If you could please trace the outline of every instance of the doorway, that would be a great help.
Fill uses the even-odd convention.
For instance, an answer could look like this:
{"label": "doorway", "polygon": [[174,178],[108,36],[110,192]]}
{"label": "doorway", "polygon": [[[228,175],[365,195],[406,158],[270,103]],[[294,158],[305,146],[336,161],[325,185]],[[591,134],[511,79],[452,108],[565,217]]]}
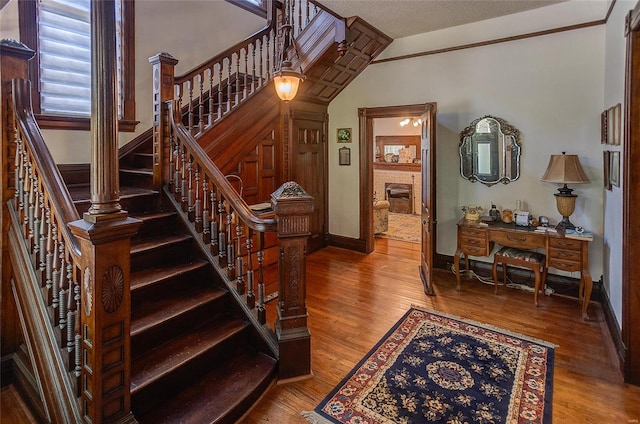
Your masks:
{"label": "doorway", "polygon": [[[379,200],[387,200],[388,192],[386,183],[399,183],[403,184],[402,188],[393,192],[392,196],[398,196],[391,199],[400,212],[411,212],[407,217],[399,216],[399,218],[408,218],[416,213],[417,222],[420,223],[420,200],[421,166],[419,162],[405,158],[401,166],[398,153],[397,163],[393,148],[388,149],[391,156],[387,154],[389,161],[384,160],[385,153],[384,146],[376,136],[383,137],[382,143],[389,143],[389,145],[406,146],[411,144],[408,139],[394,140],[393,137],[401,133],[402,136],[412,136],[413,132],[396,130],[396,134],[390,134],[392,125],[399,127],[401,120],[408,118],[418,119],[428,108],[429,103],[423,104],[359,109],[360,157],[360,179],[361,183],[360,200],[361,209],[360,224],[360,239],[364,241],[366,254],[372,252],[375,247],[374,224],[373,216],[374,212],[374,195]],[[402,175],[407,181],[398,181],[374,180],[374,174],[377,170],[393,172],[399,168],[403,168]],[[409,120],[409,125],[415,129],[418,158],[420,149],[420,125],[413,126]],[[378,132],[376,129],[386,128]],[[435,192],[435,187],[429,188]],[[389,140],[383,138],[389,136]]]}

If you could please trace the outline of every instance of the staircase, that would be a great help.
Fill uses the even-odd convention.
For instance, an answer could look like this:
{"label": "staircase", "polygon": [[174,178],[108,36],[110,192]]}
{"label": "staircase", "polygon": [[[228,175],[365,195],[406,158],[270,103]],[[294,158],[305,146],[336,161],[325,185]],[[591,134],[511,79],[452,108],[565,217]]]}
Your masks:
{"label": "staircase", "polygon": [[[133,217],[141,220],[143,224],[131,243],[131,393],[134,416],[141,423],[176,423],[180,422],[217,423],[235,422],[244,414],[274,380],[276,376],[276,361],[237,306],[223,282],[182,222],[181,211],[175,210],[167,198],[152,189],[151,155],[143,152],[134,154],[121,168],[121,206]],[[76,182],[67,186],[79,213],[85,212],[90,205],[88,185]]]}

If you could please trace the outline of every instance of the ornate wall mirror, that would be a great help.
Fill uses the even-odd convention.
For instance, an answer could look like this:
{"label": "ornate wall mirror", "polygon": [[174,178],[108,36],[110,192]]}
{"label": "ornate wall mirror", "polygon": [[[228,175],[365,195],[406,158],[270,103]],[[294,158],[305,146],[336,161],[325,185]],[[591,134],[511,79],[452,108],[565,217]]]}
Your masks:
{"label": "ornate wall mirror", "polygon": [[473,182],[478,181],[489,186],[501,182],[505,184],[518,179],[520,174],[520,157],[521,151],[519,135],[519,131],[500,118],[487,115],[475,120],[460,133],[460,143],[459,150],[461,161],[461,176]]}

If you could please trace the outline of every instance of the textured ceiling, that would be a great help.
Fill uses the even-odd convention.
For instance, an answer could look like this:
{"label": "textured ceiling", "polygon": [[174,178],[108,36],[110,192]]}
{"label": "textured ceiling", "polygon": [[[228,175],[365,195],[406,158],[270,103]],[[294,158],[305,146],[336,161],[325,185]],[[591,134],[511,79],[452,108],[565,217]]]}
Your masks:
{"label": "textured ceiling", "polygon": [[488,19],[520,12],[559,3],[566,0],[319,0],[318,2],[344,17],[358,16],[387,35],[395,39],[412,35]]}

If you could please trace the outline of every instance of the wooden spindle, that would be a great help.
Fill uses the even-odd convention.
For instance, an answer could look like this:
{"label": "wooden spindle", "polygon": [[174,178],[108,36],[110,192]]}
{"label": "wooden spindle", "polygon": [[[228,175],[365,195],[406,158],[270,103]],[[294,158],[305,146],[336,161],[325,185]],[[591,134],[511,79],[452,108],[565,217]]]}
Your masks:
{"label": "wooden spindle", "polygon": [[188,171],[186,161],[186,149],[183,145],[181,148],[181,166],[180,164],[181,170],[180,179],[181,195],[179,200],[181,205],[182,211],[186,213],[187,207],[187,179]]}
{"label": "wooden spindle", "polygon": [[253,94],[256,90],[256,54],[255,56],[256,48],[256,44],[254,43],[259,43],[259,40],[256,40],[255,42],[251,44],[251,55],[252,59],[251,62],[252,66],[251,75],[251,93]]}
{"label": "wooden spindle", "polygon": [[233,214],[230,205],[226,217],[226,237],[227,259],[227,275],[230,280],[236,279],[235,260],[235,249],[234,238],[235,234],[233,222]]}
{"label": "wooden spindle", "polygon": [[238,220],[238,222],[235,228],[236,234],[236,273],[237,277],[236,286],[237,293],[241,295],[245,293],[246,289],[244,277],[244,260],[242,254],[242,245],[243,226],[241,225],[241,221]]}
{"label": "wooden spindle", "polygon": [[231,81],[232,73],[232,57],[228,57],[227,59],[226,57],[227,63],[227,104],[225,112],[226,115],[231,109],[232,105],[232,94],[233,96],[232,89],[232,79]]}
{"label": "wooden spindle", "polygon": [[223,102],[223,93],[222,89],[223,73],[223,62],[222,62],[217,65],[218,67],[218,72],[219,76],[218,81],[217,87],[218,85],[218,108],[217,119],[221,119],[223,112],[222,108]]}
{"label": "wooden spindle", "polygon": [[188,180],[187,183],[188,190],[187,191],[187,216],[190,222],[193,222],[195,218],[194,207],[194,188],[193,181],[194,177],[193,172],[193,159],[190,155],[189,157],[187,169],[188,174],[187,175]]}
{"label": "wooden spindle", "polygon": [[248,66],[249,50],[249,46],[245,49],[241,49],[244,53],[244,72],[243,79],[244,83],[243,90],[243,97],[242,95],[243,100],[247,98],[248,94],[248,79],[249,71]]}
{"label": "wooden spindle", "polygon": [[266,313],[264,293],[264,270],[263,266],[264,258],[264,233],[260,231],[259,236],[259,242],[257,255],[258,269],[258,302],[257,311],[258,321],[262,324],[266,324]]}
{"label": "wooden spindle", "polygon": [[247,262],[246,283],[247,291],[246,302],[247,306],[251,309],[255,308],[255,301],[256,303],[254,288],[254,278],[253,280],[254,273],[252,264],[253,236],[253,230],[249,227],[245,246],[247,253]]}
{"label": "wooden spindle", "polygon": [[200,168],[199,164],[196,164],[195,175],[195,191],[194,214],[195,212],[194,223],[195,229],[198,233],[202,232],[203,225],[202,218],[202,204],[200,196]]}
{"label": "wooden spindle", "polygon": [[227,266],[226,247],[226,235],[225,226],[224,203],[221,195],[218,204],[218,259],[219,265],[223,268]]}
{"label": "wooden spindle", "polygon": [[209,107],[208,120],[208,126],[211,127],[214,122],[214,95],[213,91],[214,83],[214,66],[212,65],[209,69],[209,91],[208,103]]}
{"label": "wooden spindle", "polygon": [[58,325],[61,330],[64,330],[66,323],[66,307],[67,303],[66,296],[67,295],[66,291],[68,287],[67,275],[68,275],[67,263],[65,255],[65,244],[61,239],[60,246],[60,251],[59,256],[61,265],[60,272],[58,296],[59,296],[58,309]]}
{"label": "wooden spindle", "polygon": [[202,239],[205,244],[210,244],[210,223],[209,219],[210,213],[208,197],[209,190],[208,185],[209,185],[206,173],[203,173],[202,194],[203,194],[202,203],[203,207],[201,224],[202,230]]}
{"label": "wooden spindle", "polygon": [[[52,262],[51,285],[51,304],[55,318],[59,301],[59,289],[60,269],[60,265],[58,262],[59,250],[61,247],[64,248],[62,243],[57,241],[56,237]],[[53,234],[57,234],[57,231]]]}
{"label": "wooden spindle", "polygon": [[203,97],[204,89],[204,72],[198,75],[199,79],[199,86],[200,92],[199,90],[198,121],[198,133],[200,134],[204,132],[205,125],[204,112],[204,101]]}
{"label": "wooden spindle", "polygon": [[236,58],[236,66],[235,77],[236,87],[234,97],[234,106],[238,104],[239,104],[241,88],[240,83],[241,82],[240,73],[241,52],[240,52],[236,54],[234,52],[234,54]]}
{"label": "wooden spindle", "polygon": [[46,267],[45,272],[46,280],[45,285],[48,293],[50,292],[52,287],[52,278],[53,264],[54,250],[57,243],[57,230],[54,225],[52,218],[49,222],[49,229],[47,243]]}
{"label": "wooden spindle", "polygon": [[210,232],[210,248],[212,256],[218,256],[219,252],[218,235],[219,237],[218,222],[218,218],[216,206],[217,199],[216,196],[215,186],[213,183],[212,186],[210,196],[211,209]]}
{"label": "wooden spindle", "polygon": [[188,110],[187,123],[187,127],[192,135],[194,134],[194,127],[193,96],[193,80],[190,79],[186,82],[188,91],[189,101],[187,109]]}

